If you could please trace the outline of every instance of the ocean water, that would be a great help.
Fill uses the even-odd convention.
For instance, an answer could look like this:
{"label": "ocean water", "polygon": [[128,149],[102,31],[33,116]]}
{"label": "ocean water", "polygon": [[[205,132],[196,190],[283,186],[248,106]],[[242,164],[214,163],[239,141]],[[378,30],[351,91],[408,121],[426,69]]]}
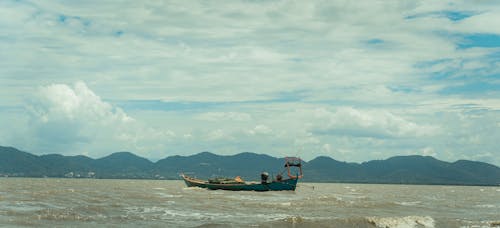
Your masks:
{"label": "ocean water", "polygon": [[500,187],[396,185],[319,183],[300,183],[295,192],[236,192],[185,187],[183,181],[145,180],[56,179],[0,178],[0,227],[94,227],[98,226],[113,227],[485,227],[500,226]]}

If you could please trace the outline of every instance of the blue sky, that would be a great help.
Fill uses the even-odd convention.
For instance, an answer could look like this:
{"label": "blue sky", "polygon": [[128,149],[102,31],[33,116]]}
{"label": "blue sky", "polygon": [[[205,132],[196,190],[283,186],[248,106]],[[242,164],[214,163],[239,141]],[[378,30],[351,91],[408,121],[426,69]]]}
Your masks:
{"label": "blue sky", "polygon": [[321,154],[340,160],[359,162],[411,154],[430,155],[445,160],[472,159],[500,165],[500,154],[497,141],[500,137],[500,26],[500,4],[496,1],[372,1],[368,2],[336,1],[241,1],[215,2],[191,1],[124,1],[119,3],[96,1],[7,1],[0,1],[0,140],[0,145],[11,146],[35,153],[84,154],[93,157],[100,157],[116,151],[130,151],[153,160],[176,154],[187,155],[205,151],[227,154],[250,151],[278,156],[297,155],[309,160]]}

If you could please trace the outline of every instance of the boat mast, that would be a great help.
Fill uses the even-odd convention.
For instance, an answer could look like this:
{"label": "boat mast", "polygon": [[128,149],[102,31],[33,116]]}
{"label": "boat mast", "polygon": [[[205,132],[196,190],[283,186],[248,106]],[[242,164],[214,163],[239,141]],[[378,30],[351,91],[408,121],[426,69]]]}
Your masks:
{"label": "boat mast", "polygon": [[[301,159],[297,157],[285,157],[285,167],[287,168],[288,176],[291,179],[299,179],[303,177],[302,167],[301,163]],[[298,167],[299,171],[299,174],[297,175],[292,175],[291,172],[291,167]]]}

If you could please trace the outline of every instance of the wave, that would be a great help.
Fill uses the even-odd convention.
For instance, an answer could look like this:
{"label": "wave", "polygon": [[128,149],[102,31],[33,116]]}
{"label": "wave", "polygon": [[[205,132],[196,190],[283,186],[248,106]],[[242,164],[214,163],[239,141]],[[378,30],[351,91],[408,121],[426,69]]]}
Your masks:
{"label": "wave", "polygon": [[404,206],[415,206],[422,203],[420,202],[422,201],[412,201],[408,202],[402,201],[404,202],[396,202],[396,204]]}
{"label": "wave", "polygon": [[367,217],[368,222],[378,227],[402,228],[413,227],[434,227],[435,223],[434,219],[432,217],[428,216],[406,216],[404,217]]}
{"label": "wave", "polygon": [[38,211],[36,214],[36,219],[39,220],[45,220],[66,221],[92,221],[105,219],[108,217],[102,214],[88,215],[87,215],[71,210],[63,210],[57,209],[59,210],[49,209],[43,209],[45,210]]}
{"label": "wave", "polygon": [[271,227],[343,227],[372,227],[395,228],[407,228],[418,227],[431,228],[435,227],[435,222],[433,218],[428,216],[416,216],[394,217],[365,217],[343,218],[312,218],[297,216],[290,216],[265,224],[259,224],[259,226],[264,225],[262,226],[268,225]]}
{"label": "wave", "polygon": [[480,205],[475,205],[475,207],[482,208],[494,208],[498,207],[492,204],[478,204]]}
{"label": "wave", "polygon": [[163,198],[179,198],[184,196],[181,195],[171,194],[160,192],[156,192],[155,194]]}

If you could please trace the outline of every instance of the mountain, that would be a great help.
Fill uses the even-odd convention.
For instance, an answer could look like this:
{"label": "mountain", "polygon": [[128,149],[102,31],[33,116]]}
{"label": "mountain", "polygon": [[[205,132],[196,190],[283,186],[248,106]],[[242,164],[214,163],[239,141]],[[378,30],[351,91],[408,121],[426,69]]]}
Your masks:
{"label": "mountain", "polygon": [[353,163],[341,162],[326,156],[320,156],[304,164],[304,173],[305,171],[304,179],[308,181],[323,182],[348,182],[356,180],[360,180],[358,179],[365,175],[360,168],[361,167],[358,163]]}
{"label": "mountain", "polygon": [[144,158],[138,156],[130,152],[117,152],[108,156],[98,159],[93,162],[93,166],[96,173],[100,174],[99,176],[102,178],[147,178],[151,176],[152,167],[154,163]]}
{"label": "mountain", "polygon": [[[227,156],[218,155],[208,152],[204,152],[189,156],[171,156],[160,160],[154,163],[130,152],[118,152],[102,158],[94,159],[82,155],[74,156],[67,156],[52,154],[38,156],[9,147],[0,147],[0,176],[35,177],[109,178],[150,179],[179,179],[179,173],[183,172],[201,178],[208,178],[216,176],[226,176],[230,177],[239,176],[246,180],[258,180],[260,172],[267,171],[273,176],[280,173],[286,176],[283,158],[277,158],[267,155],[248,152]],[[500,185],[500,168],[491,164],[473,161],[461,160],[452,163],[443,161],[427,156],[411,155],[413,156],[397,156],[384,160],[375,160],[362,163],[353,163],[343,162],[324,156],[320,156],[308,162],[303,161],[304,177],[303,181],[316,182],[384,183],[411,184],[483,185]]]}
{"label": "mountain", "polygon": [[308,163],[318,163],[312,165],[312,169],[315,173],[310,179],[310,181],[330,182],[382,183],[419,184],[448,184],[471,185],[500,185],[500,168],[493,165],[481,162],[465,161],[459,161],[452,163],[441,161],[429,156],[398,156],[383,160],[377,160],[365,162],[361,164],[353,163],[341,163],[332,159],[329,161],[316,161],[318,158]]}
{"label": "mountain", "polygon": [[12,147],[0,147],[0,173],[11,173],[22,176],[35,176],[40,173],[44,172],[44,169],[38,159],[38,156],[25,152],[20,151]]}
{"label": "mountain", "polygon": [[41,176],[56,176],[63,175],[69,173],[73,171],[78,171],[78,173],[85,173],[92,172],[93,168],[93,164],[94,160],[88,157],[80,155],[76,156],[64,156],[57,154],[50,154],[48,155],[42,155],[38,157],[39,164],[43,167],[44,172],[39,174],[44,174]]}
{"label": "mountain", "polygon": [[190,156],[172,156],[158,161],[155,165],[155,171],[166,175],[170,178],[178,176],[178,173],[182,172],[195,174],[198,178],[207,178],[217,176],[240,176],[244,179],[255,179],[259,178],[259,174],[264,171],[269,171],[273,170],[284,165],[284,160],[261,154],[257,154],[246,152],[235,155],[227,156],[222,156],[207,152],[203,152],[198,154]]}

